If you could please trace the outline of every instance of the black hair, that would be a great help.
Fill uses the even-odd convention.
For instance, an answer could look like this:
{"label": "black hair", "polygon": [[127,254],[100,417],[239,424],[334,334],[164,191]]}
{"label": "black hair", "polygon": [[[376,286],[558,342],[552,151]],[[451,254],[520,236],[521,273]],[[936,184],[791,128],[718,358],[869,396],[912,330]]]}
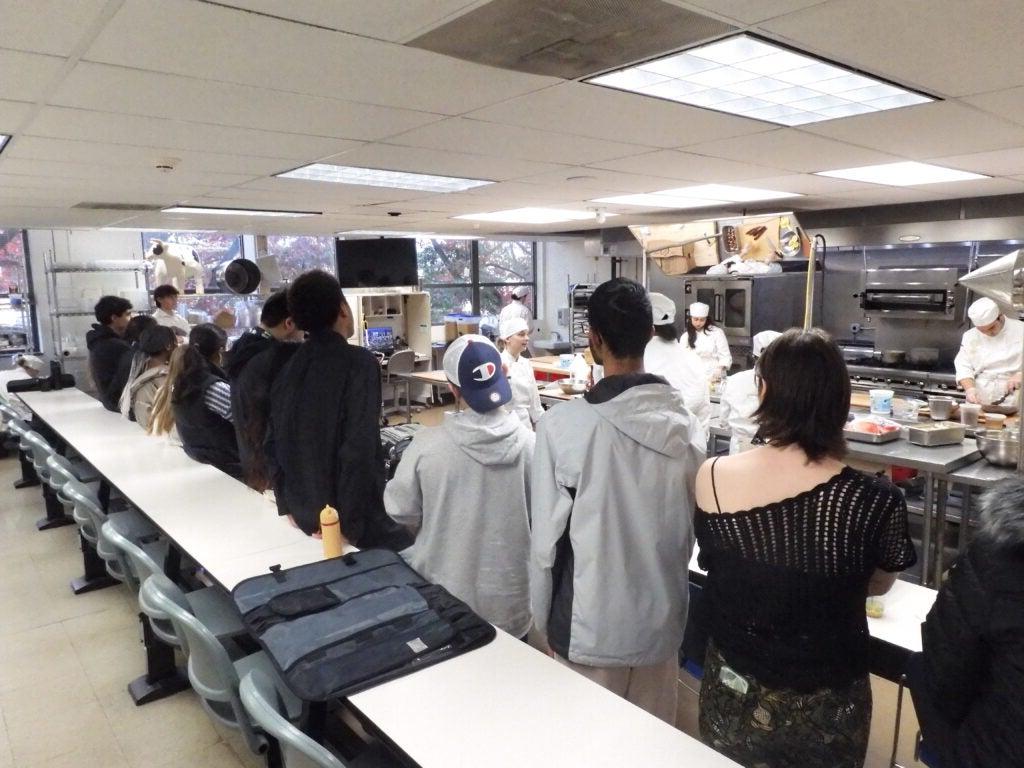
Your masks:
{"label": "black hair", "polygon": [[273,294],[265,301],[261,310],[260,319],[260,323],[266,328],[274,328],[278,326],[290,317],[288,306],[288,295],[286,291],[278,291]]}
{"label": "black hair", "polygon": [[121,315],[128,311],[132,310],[132,303],[125,298],[107,295],[100,298],[94,308],[94,313],[97,321],[103,325],[109,325],[112,321],[113,317]]}
{"label": "black hair", "polygon": [[611,354],[618,358],[642,358],[652,333],[652,309],[646,290],[637,281],[620,277],[601,283],[591,296],[588,303],[588,319],[591,329],[601,337]]}
{"label": "black hair", "polygon": [[791,328],[764,350],[757,363],[757,375],[764,388],[760,405],[754,415],[754,420],[758,425],[757,437],[776,446],[798,445],[812,462],[827,457],[841,459],[845,453],[844,428],[849,410],[851,388],[846,364],[838,346],[827,333],[819,329],[807,331]]}
{"label": "black hair", "polygon": [[156,319],[149,315],[136,315],[129,320],[123,338],[130,344],[138,341],[146,330],[157,325]]}
{"label": "black hair", "polygon": [[288,289],[287,298],[288,311],[296,326],[302,330],[311,333],[330,330],[336,322],[345,300],[338,280],[327,272],[320,270],[312,270],[299,276]]}
{"label": "black hair", "polygon": [[177,346],[177,337],[172,328],[165,326],[155,325],[144,330],[141,334],[138,341],[138,351],[150,358],[173,349]]}
{"label": "black hair", "polygon": [[181,368],[173,384],[172,402],[181,403],[201,393],[205,376],[215,356],[225,348],[227,341],[227,335],[223,329],[212,323],[205,323],[193,327],[189,335],[188,345],[182,354]]}
{"label": "black hair", "polygon": [[668,341],[678,341],[679,335],[675,322],[659,324],[654,326],[654,334],[661,339]]}
{"label": "black hair", "polygon": [[[698,331],[692,324],[689,313],[687,311],[685,323],[685,331],[687,338],[687,344],[691,350],[695,348],[696,335]],[[710,315],[706,319],[704,329],[709,329],[715,326],[710,316]]]}
{"label": "black hair", "polygon": [[180,296],[180,291],[172,285],[166,283],[155,288],[153,292],[153,298],[158,304],[161,299]]}

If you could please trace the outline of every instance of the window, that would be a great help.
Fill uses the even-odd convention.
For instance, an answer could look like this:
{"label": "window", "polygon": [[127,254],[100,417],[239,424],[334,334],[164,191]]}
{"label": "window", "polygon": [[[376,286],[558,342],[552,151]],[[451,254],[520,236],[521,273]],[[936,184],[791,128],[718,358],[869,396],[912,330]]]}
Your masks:
{"label": "window", "polygon": [[21,229],[0,229],[0,351],[26,348],[34,343],[33,323],[30,302],[31,289],[26,264],[27,260],[24,233]]}
{"label": "window", "polygon": [[304,272],[316,269],[323,270],[336,275],[335,240],[330,236],[267,236],[267,254],[276,258],[282,279],[285,283],[289,283]]}
{"label": "window", "polygon": [[[204,270],[205,293],[221,293],[226,292],[220,281],[222,270],[230,261],[242,257],[241,236],[211,232],[142,232],[142,246],[144,254],[149,251],[153,240],[158,239],[166,243],[175,243],[190,247],[196,254]],[[155,273],[151,270],[147,276],[149,290],[155,288]],[[188,279],[183,293],[195,291],[195,280]]]}
{"label": "window", "polygon": [[[445,315],[456,313],[481,315],[482,325],[497,326],[497,317],[502,307],[510,300],[512,289],[520,284],[535,288],[535,244],[530,241],[480,241],[422,238],[417,240],[419,275],[423,289],[430,293],[432,324],[441,324]],[[527,302],[532,307],[532,301],[528,297]]]}

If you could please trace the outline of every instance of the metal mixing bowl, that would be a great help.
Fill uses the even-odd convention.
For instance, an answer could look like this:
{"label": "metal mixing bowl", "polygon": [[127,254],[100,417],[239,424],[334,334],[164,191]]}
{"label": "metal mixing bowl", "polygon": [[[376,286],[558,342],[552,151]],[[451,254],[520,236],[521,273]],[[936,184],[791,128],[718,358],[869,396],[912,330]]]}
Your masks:
{"label": "metal mixing bowl", "polygon": [[1019,443],[1015,436],[1003,430],[984,430],[978,432],[975,437],[977,446],[985,459],[994,465],[1003,466],[1016,466],[1018,457]]}

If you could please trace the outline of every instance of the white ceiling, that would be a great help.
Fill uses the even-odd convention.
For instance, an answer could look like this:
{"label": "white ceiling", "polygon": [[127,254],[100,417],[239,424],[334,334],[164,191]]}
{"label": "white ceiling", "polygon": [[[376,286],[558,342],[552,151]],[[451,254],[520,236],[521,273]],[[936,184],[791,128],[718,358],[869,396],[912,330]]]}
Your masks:
{"label": "white ceiling", "polygon": [[[454,215],[536,205],[583,209],[595,198],[710,182],[736,183],[802,193],[784,207],[818,209],[1024,192],[1024,70],[1011,64],[1024,30],[1020,0],[665,0],[790,45],[940,97],[937,103],[789,128],[576,82],[491,68],[404,46],[406,42],[482,4],[487,0],[220,0],[0,0],[0,132],[15,135],[0,157],[0,226],[53,227],[109,226],[226,228],[234,231],[324,233],[360,228],[476,232],[508,231],[508,226],[453,220]],[[446,195],[273,178],[276,173],[322,159],[343,164],[490,179],[493,185]],[[989,179],[900,189],[813,176],[814,171],[908,159],[928,161],[995,176]],[[281,221],[73,209],[80,202],[152,205],[189,204],[324,211],[324,216]],[[605,205],[618,225],[685,215]],[[177,166],[170,174],[153,167],[168,158]],[[533,232],[557,231],[566,225],[522,227]]]}

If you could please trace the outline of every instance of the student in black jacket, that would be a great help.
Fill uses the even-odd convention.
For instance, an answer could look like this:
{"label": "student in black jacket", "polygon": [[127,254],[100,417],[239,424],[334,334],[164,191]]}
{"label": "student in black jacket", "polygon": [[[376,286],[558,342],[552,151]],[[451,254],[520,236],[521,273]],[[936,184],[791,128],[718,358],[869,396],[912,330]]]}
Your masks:
{"label": "student in black jacket", "polygon": [[354,331],[354,319],[337,280],[323,271],[312,271],[299,276],[287,292],[291,319],[309,335],[274,381],[271,398],[271,425],[267,446],[279,514],[286,515],[307,534],[317,534],[320,510],[327,504],[338,509],[343,536],[359,547],[385,546],[398,549],[411,544],[411,536],[388,517],[383,508],[384,462],[379,430],[381,419],[380,366],[372,353],[347,341]]}
{"label": "student in black jacket", "polygon": [[86,335],[86,340],[89,357],[89,370],[100,400],[108,410],[117,411],[121,390],[116,388],[116,378],[122,355],[129,351],[129,345],[123,338],[132,314],[132,305],[128,300],[115,296],[103,296],[94,307],[94,312],[97,322]]}
{"label": "student in black jacket", "polygon": [[922,628],[923,652],[912,659],[907,675],[925,742],[939,756],[943,768],[992,768],[1024,765],[1024,565],[1024,478],[1015,478],[1001,482],[983,497],[980,516],[981,528],[963,556],[955,564]]}
{"label": "student in black jacket", "polygon": [[270,389],[276,377],[297,349],[304,335],[295,325],[289,314],[286,291],[280,291],[270,296],[262,307],[259,326],[248,330],[237,340],[230,351],[225,369],[231,385],[232,410],[244,481],[251,487],[261,492],[271,487],[264,446],[270,411]]}

